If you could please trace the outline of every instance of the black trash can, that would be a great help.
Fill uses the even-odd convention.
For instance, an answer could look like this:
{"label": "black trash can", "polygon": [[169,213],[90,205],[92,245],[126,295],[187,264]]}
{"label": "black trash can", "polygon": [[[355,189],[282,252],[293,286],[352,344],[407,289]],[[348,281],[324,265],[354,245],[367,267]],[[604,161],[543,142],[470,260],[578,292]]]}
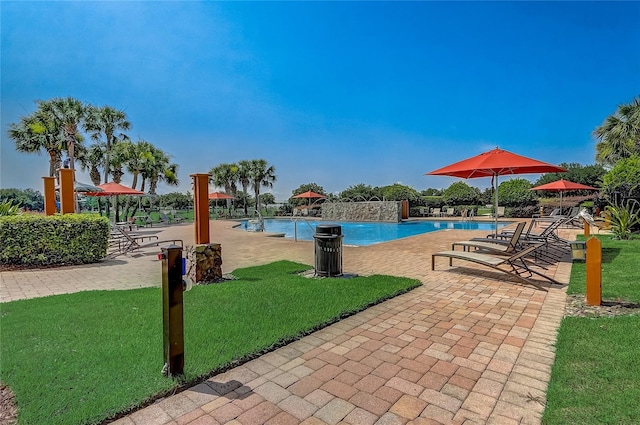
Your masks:
{"label": "black trash can", "polygon": [[342,240],[343,236],[341,230],[341,225],[317,225],[314,236],[315,242],[315,274],[318,276],[327,277],[338,276],[342,275]]}

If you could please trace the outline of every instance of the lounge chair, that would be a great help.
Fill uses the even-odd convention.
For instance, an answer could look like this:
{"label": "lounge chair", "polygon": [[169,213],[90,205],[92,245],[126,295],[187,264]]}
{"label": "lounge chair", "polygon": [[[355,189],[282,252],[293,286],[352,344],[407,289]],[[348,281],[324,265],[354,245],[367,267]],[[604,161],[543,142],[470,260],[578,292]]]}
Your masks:
{"label": "lounge chair", "polygon": [[512,254],[516,252],[519,246],[519,241],[526,223],[524,221],[518,223],[510,239],[482,238],[474,238],[470,240],[454,242],[451,247],[454,251],[456,246],[462,246],[464,251],[468,251],[472,248],[483,251],[495,254]]}
{"label": "lounge chair", "polygon": [[435,257],[444,257],[449,258],[449,265],[452,266],[453,259],[471,262],[489,267],[506,274],[513,276],[522,281],[539,289],[546,291],[540,284],[529,279],[535,274],[544,278],[552,283],[560,285],[560,283],[550,277],[529,268],[525,257],[532,254],[543,247],[544,243],[533,243],[508,257],[483,253],[463,251],[447,251],[437,252],[432,254],[432,270],[435,270]]}
{"label": "lounge chair", "polygon": [[425,207],[421,207],[420,209],[419,207],[419,211],[422,217],[425,217],[429,215],[429,209]]}
{"label": "lounge chair", "polygon": [[[503,206],[498,206],[497,209],[497,216],[500,217],[504,217],[505,215],[505,207]],[[494,216],[493,213],[492,216]]]}
{"label": "lounge chair", "polygon": [[[559,261],[570,248],[570,242],[561,238],[556,234],[556,230],[561,226],[576,218],[572,217],[570,218],[559,218],[552,222],[540,233],[536,233],[532,231],[535,222],[532,221],[527,231],[522,234],[520,238],[520,242],[533,243],[544,243],[545,250],[537,250],[535,253],[538,258],[547,263],[553,263]],[[510,239],[514,232],[506,230],[497,235],[497,239]],[[488,239],[496,236],[491,234],[486,236]],[[477,238],[472,239],[477,241]]]}
{"label": "lounge chair", "polygon": [[454,216],[454,208],[447,208],[445,212],[444,213],[445,216],[450,217]]}
{"label": "lounge chair", "polygon": [[110,250],[107,255],[107,258],[111,258],[140,249],[152,246],[157,246],[162,243],[178,243],[183,247],[183,241],[179,239],[175,239],[159,240],[159,238],[156,234],[146,233],[148,234],[130,233],[121,227],[117,227],[112,230],[112,235],[109,241]]}
{"label": "lounge chair", "polygon": [[432,216],[437,217],[442,217],[441,208],[433,208],[431,214]]}
{"label": "lounge chair", "polygon": [[[554,219],[562,216],[560,208],[554,208],[550,214],[546,216],[538,213],[533,214],[532,217],[535,218],[550,218]],[[542,206],[541,209],[542,211]]]}

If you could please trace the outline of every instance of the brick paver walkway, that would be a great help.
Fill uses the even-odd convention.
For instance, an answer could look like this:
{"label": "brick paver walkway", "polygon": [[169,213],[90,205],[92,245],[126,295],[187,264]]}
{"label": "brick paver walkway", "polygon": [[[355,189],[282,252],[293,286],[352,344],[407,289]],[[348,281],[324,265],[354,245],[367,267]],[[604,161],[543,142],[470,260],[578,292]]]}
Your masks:
{"label": "brick paver walkway", "polygon": [[[538,424],[544,407],[546,389],[553,361],[556,332],[564,312],[565,288],[547,286],[548,292],[521,285],[507,276],[479,266],[449,267],[446,261],[438,262],[436,271],[430,271],[431,252],[448,249],[452,241],[487,234],[483,232],[449,230],[422,235],[368,247],[344,247],[344,272],[363,274],[379,273],[418,278],[424,284],[418,289],[371,308],[288,345],[116,421],[117,425],[238,424],[466,424]],[[134,256],[124,256],[95,265],[33,271],[3,272],[0,296],[3,301],[93,289],[122,289],[161,285],[160,264],[153,249]],[[229,221],[212,221],[212,242],[222,242],[224,273],[236,268],[284,259],[313,264],[313,243],[293,241],[234,230]],[[193,243],[193,225],[180,225],[163,229],[159,239],[179,237],[187,243]],[[562,282],[568,282],[570,263],[564,262],[545,272]],[[571,239],[576,232],[565,231]]]}

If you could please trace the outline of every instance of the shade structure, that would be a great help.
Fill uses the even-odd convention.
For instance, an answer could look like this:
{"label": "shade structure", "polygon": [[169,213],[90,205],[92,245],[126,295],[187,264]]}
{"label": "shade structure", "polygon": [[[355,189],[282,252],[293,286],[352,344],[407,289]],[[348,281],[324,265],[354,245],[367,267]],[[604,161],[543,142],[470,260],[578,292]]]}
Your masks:
{"label": "shade structure", "polygon": [[427,173],[425,175],[437,175],[457,177],[466,179],[484,177],[492,177],[492,181],[494,188],[495,197],[494,202],[495,232],[497,235],[498,214],[497,216],[498,202],[498,176],[505,175],[534,174],[556,172],[567,172],[564,168],[516,154],[499,148],[494,149]]}
{"label": "shade structure", "polygon": [[542,185],[530,189],[533,190],[541,190],[559,192],[560,194],[560,208],[562,211],[562,202],[563,192],[568,191],[585,190],[594,191],[598,191],[599,189],[591,186],[585,185],[567,180],[561,179],[556,181]]}
{"label": "shade structure", "polygon": [[[84,183],[77,181],[75,181],[74,186],[74,191],[79,193],[96,192],[102,192],[103,190],[102,188],[90,184]],[[59,186],[55,186],[55,190],[59,190]]]}
{"label": "shade structure", "polygon": [[220,199],[235,199],[234,197],[222,192],[211,192],[213,193],[209,193],[208,198],[209,199],[217,200]]}
{"label": "shade structure", "polygon": [[234,197],[225,193],[221,192],[211,192],[213,193],[209,193],[208,198],[210,200],[215,200],[216,202],[215,204],[217,208],[217,201],[220,200],[226,200],[235,199]]}
{"label": "shade structure", "polygon": [[309,191],[293,196],[291,197],[294,198],[301,199],[299,198],[307,199],[309,200],[309,204],[311,204],[311,200],[313,199],[317,199],[326,198],[326,196],[309,190]]}
{"label": "shade structure", "polygon": [[87,195],[92,196],[103,196],[126,195],[144,195],[144,192],[113,182],[109,182],[97,186],[103,191],[99,192],[87,192]]}

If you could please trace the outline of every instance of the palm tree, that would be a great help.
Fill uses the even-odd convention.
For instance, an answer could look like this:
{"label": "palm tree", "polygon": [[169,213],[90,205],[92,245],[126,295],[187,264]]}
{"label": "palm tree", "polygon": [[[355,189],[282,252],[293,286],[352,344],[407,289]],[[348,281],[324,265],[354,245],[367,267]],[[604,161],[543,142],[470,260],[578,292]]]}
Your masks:
{"label": "palm tree", "polygon": [[66,144],[66,148],[69,159],[69,167],[74,170],[74,162],[75,154],[74,150],[75,144],[82,141],[81,135],[78,131],[78,127],[84,122],[86,114],[86,106],[80,101],[70,97],[65,98],[56,98],[46,101],[37,101],[39,108],[53,120],[61,128]]}
{"label": "palm tree", "polygon": [[596,146],[596,161],[612,167],[618,160],[629,157],[634,154],[640,154],[640,95],[629,104],[620,105],[615,113],[607,118],[602,125],[594,130],[593,134],[599,141]]}
{"label": "palm tree", "polygon": [[89,175],[92,182],[95,186],[101,185],[101,177],[99,169],[104,163],[104,150],[105,148],[103,143],[95,143],[88,148],[82,156],[77,156],[78,161],[80,162],[81,168],[83,170],[89,169]]}
{"label": "palm tree", "polygon": [[262,159],[250,160],[251,178],[251,185],[254,191],[256,203],[256,208],[258,212],[261,210],[260,201],[260,188],[262,187],[271,188],[276,180],[275,169],[273,166],[269,166],[266,160]]}
{"label": "palm tree", "polygon": [[116,134],[119,130],[128,130],[132,127],[124,111],[115,109],[109,106],[98,107],[92,106],[88,106],[85,124],[85,130],[91,133],[92,140],[101,141],[104,134],[105,151],[104,158],[104,177],[105,183],[108,182],[109,168],[112,147],[116,141],[125,139],[126,135],[122,133]]}
{"label": "palm tree", "polygon": [[149,180],[149,194],[155,195],[158,183],[161,182],[173,186],[177,186],[179,182],[177,174],[178,165],[170,161],[170,156],[160,149],[155,147],[152,144],[152,151],[153,160],[143,172],[143,176]]}
{"label": "palm tree", "polygon": [[[223,187],[225,192],[226,193],[234,197],[237,191],[238,173],[239,169],[237,164],[224,163],[212,168],[209,172],[210,175],[209,182],[217,187]],[[228,198],[227,203],[227,207],[230,208],[230,201]]]}
{"label": "palm tree", "polygon": [[58,123],[40,109],[30,115],[20,118],[20,122],[9,124],[8,135],[15,143],[16,151],[27,153],[40,153],[44,150],[49,156],[49,176],[52,177],[56,175],[56,170],[60,168],[62,153],[64,146],[61,130]]}
{"label": "palm tree", "polygon": [[248,213],[247,199],[248,197],[248,189],[251,183],[251,165],[250,161],[244,160],[240,160],[237,165],[237,179],[242,187],[242,191],[244,211],[245,217]]}
{"label": "palm tree", "polygon": [[[138,178],[141,177],[150,164],[155,161],[153,154],[154,146],[150,143],[141,139],[135,143],[128,141],[122,143],[122,148],[125,152],[126,158],[125,166],[128,172],[132,174],[133,178],[131,188],[137,189]],[[141,184],[142,191],[144,191],[144,177]]]}

